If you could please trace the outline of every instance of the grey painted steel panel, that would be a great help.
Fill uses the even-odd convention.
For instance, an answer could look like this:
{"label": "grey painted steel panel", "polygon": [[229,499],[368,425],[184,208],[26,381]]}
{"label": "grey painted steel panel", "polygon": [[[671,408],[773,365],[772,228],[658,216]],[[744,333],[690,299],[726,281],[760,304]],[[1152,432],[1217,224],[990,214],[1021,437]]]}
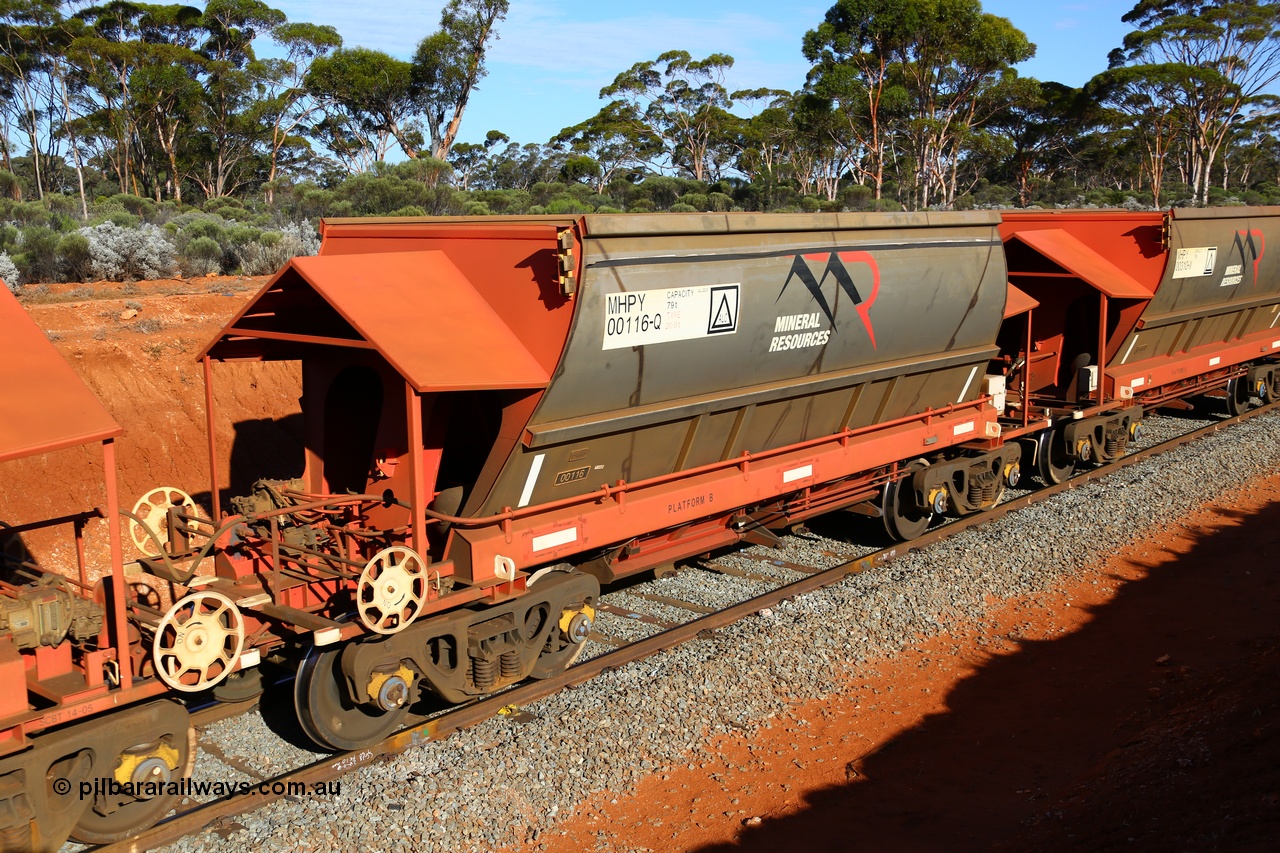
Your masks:
{"label": "grey painted steel panel", "polygon": [[1208,209],[1175,209],[1171,214],[1167,260],[1159,286],[1138,321],[1142,327],[1131,330],[1108,362],[1111,367],[1154,357],[1168,357],[1206,344],[1234,340],[1274,325],[1280,300],[1280,207]]}
{"label": "grey painted steel panel", "polygon": [[[564,354],[529,425],[530,446],[517,446],[486,499],[469,504],[467,513],[485,513],[578,495],[619,479],[633,481],[790,444],[977,398],[1002,318],[1007,279],[995,214],[933,214],[586,217],[577,305]],[[687,315],[691,304],[708,313],[686,338],[661,339],[667,332],[632,330],[636,344],[606,346],[611,299],[614,320],[644,316],[617,312],[618,301],[629,296],[663,300],[669,290],[684,291],[670,302]],[[712,331],[714,301],[696,302],[694,290],[736,287],[731,330]],[[808,345],[779,350],[779,337]],[[723,221],[736,223],[731,231],[716,230]]]}
{"label": "grey painted steel panel", "polygon": [[[564,356],[530,426],[704,395],[718,395],[762,384],[887,363],[907,362],[954,350],[993,346],[1006,296],[1006,275],[997,230],[990,216],[951,215],[961,221],[949,226],[903,228],[892,213],[885,219],[869,217],[865,229],[829,232],[692,235],[675,240],[663,237],[586,238],[577,306]],[[736,331],[617,349],[605,349],[607,300],[611,295],[678,288],[732,286],[740,287]],[[830,331],[825,344],[772,352],[780,318],[816,317],[815,332]],[[852,286],[841,287],[834,272],[823,279],[831,254],[841,255]],[[803,266],[820,287],[808,287],[796,267]]]}
{"label": "grey painted steel panel", "polygon": [[[1171,220],[1168,259],[1159,287],[1144,313],[1144,320],[1156,321],[1164,315],[1216,306],[1226,306],[1248,302],[1269,296],[1280,296],[1280,207],[1242,208],[1208,211],[1175,209]],[[1178,277],[1177,264],[1180,251],[1188,258],[1196,249],[1215,249],[1211,274]],[[1228,267],[1241,266],[1239,282],[1229,283],[1236,273],[1228,275]],[[1254,276],[1254,261],[1259,262]]]}

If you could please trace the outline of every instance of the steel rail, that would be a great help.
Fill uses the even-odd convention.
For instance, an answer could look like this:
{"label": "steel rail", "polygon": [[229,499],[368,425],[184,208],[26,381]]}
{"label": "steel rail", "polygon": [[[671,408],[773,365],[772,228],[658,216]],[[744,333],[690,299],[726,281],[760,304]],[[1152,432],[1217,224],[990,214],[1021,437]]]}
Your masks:
{"label": "steel rail", "polygon": [[[1280,401],[1205,426],[1077,474],[1063,483],[1047,486],[993,508],[957,519],[926,532],[922,536],[820,571],[718,611],[694,619],[573,666],[548,679],[523,683],[496,694],[455,708],[404,729],[367,748],[328,757],[259,783],[287,790],[289,783],[310,786],[335,779],[352,771],[496,717],[505,709],[534,702],[608,672],[727,626],[791,598],[816,591],[939,542],[959,532],[997,520],[1006,515],[1259,416],[1280,410]],[[263,806],[285,794],[258,793],[256,787],[248,793],[231,795],[183,809],[131,839],[92,849],[106,853],[139,853],[168,844],[205,827],[217,819],[232,817]]]}

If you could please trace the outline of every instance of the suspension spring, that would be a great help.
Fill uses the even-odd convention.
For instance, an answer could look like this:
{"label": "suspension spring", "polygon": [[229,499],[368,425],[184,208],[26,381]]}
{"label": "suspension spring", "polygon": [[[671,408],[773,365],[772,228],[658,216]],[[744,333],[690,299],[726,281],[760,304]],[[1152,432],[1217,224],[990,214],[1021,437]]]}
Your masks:
{"label": "suspension spring", "polygon": [[477,658],[472,658],[471,665],[473,682],[478,690],[488,690],[496,684],[499,665],[497,660],[484,660]]}
{"label": "suspension spring", "polygon": [[1104,450],[1107,458],[1113,458],[1124,453],[1128,443],[1128,433],[1124,430],[1117,430],[1113,431],[1109,431],[1104,442]]}
{"label": "suspension spring", "polygon": [[518,652],[513,649],[502,652],[500,657],[501,669],[501,676],[505,679],[519,677],[522,668]]}

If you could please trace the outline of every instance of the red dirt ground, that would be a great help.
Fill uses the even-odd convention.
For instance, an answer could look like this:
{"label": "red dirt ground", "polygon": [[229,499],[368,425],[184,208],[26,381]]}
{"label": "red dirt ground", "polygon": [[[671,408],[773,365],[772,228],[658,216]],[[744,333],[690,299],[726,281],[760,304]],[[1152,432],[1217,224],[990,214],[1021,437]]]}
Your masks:
{"label": "red dirt ground", "polygon": [[[191,490],[208,512],[208,459],[201,369],[195,358],[220,327],[259,289],[266,279],[208,278],[137,283],[124,295],[119,284],[56,285],[49,292],[56,299],[87,288],[91,298],[65,302],[25,303],[31,315],[125,430],[118,442],[121,502],[127,510],[149,488],[165,484]],[[220,482],[225,488],[234,470],[237,483],[263,475],[280,476],[300,473],[302,455],[298,426],[300,375],[295,364],[240,364],[214,366],[214,383],[221,453]],[[99,448],[95,445],[0,464],[0,521],[18,524],[105,505]],[[74,567],[74,550],[68,529],[54,534],[28,534],[23,542],[44,566]],[[97,521],[87,531],[92,566],[106,566],[106,529]]]}
{"label": "red dirt ground", "polygon": [[709,744],[710,760],[650,777],[633,793],[599,796],[526,850],[846,851],[1069,850],[1273,850],[1280,841],[1280,653],[1276,640],[1280,603],[1280,477],[1251,484],[1237,495],[1112,556],[1055,595],[1002,605],[982,627],[925,641],[895,658],[874,664],[839,696],[802,705],[755,736],[726,736]]}

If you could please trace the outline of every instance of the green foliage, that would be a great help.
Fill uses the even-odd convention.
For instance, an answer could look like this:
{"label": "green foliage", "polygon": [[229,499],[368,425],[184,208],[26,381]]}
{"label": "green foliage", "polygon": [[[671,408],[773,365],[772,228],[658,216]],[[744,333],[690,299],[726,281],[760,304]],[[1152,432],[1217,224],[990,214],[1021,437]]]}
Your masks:
{"label": "green foliage", "polygon": [[188,277],[196,277],[220,272],[222,267],[223,248],[217,241],[207,236],[199,236],[189,241],[182,252],[180,258],[180,266],[184,275]]}
{"label": "green foliage", "polygon": [[729,211],[733,206],[733,197],[722,192],[713,192],[707,194],[707,210],[718,212],[722,212]]}
{"label": "green foliage", "polygon": [[62,279],[73,282],[88,280],[92,274],[92,263],[88,238],[80,233],[72,233],[61,236],[56,248],[56,263]]}
{"label": "green foliage", "polygon": [[592,212],[593,207],[574,197],[566,194],[553,198],[545,207],[545,212],[549,214],[579,214]]}
{"label": "green foliage", "polygon": [[685,205],[689,206],[698,211],[706,211],[710,209],[710,202],[707,195],[700,193],[686,193],[679,198],[679,202]]}
{"label": "green foliage", "polygon": [[22,229],[19,241],[20,251],[12,259],[19,271],[23,282],[44,282],[57,280],[58,273],[57,250],[60,238],[57,232],[45,226],[34,226]]}
{"label": "green foliage", "polygon": [[105,216],[96,218],[95,222],[109,221],[118,226],[124,228],[131,228],[135,227],[141,223],[141,218],[132,214],[122,210],[120,211],[111,211]]}

